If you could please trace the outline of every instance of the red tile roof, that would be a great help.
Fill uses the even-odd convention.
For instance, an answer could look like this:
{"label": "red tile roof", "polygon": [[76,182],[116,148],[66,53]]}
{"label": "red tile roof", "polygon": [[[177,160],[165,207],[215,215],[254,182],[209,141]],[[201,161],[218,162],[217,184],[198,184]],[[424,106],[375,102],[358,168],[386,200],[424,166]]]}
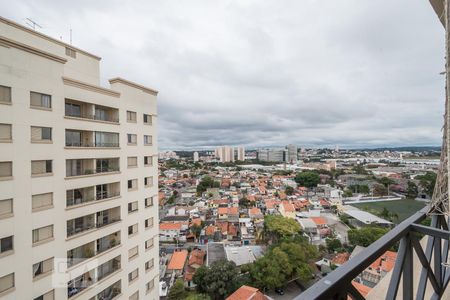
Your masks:
{"label": "red tile roof", "polygon": [[225,299],[228,300],[264,300],[268,298],[257,289],[249,286],[243,285],[237,290],[232,294]]}
{"label": "red tile roof", "polygon": [[373,289],[369,287],[357,282],[353,281],[352,280],[352,285],[360,292],[362,296],[367,297],[368,293]]}
{"label": "red tile roof", "polygon": [[319,226],[322,225],[327,225],[327,221],[326,218],[322,217],[311,217],[312,221],[317,225]]}
{"label": "red tile roof", "polygon": [[160,223],[159,225],[159,229],[162,230],[181,230],[182,223]]}
{"label": "red tile roof", "polygon": [[167,269],[170,270],[181,270],[183,269],[188,255],[188,251],[186,250],[182,250],[173,253],[168,265]]}
{"label": "red tile roof", "polygon": [[199,249],[196,249],[192,250],[190,255],[188,264],[190,265],[190,266],[195,264],[201,266],[203,265],[204,261],[205,252]]}

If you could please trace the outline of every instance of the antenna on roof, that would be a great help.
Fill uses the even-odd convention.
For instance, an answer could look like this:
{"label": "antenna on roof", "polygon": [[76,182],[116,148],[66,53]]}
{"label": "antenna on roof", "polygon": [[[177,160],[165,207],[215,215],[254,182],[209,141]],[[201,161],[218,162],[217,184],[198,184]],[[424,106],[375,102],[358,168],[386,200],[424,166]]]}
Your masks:
{"label": "antenna on roof", "polygon": [[25,23],[29,26],[34,30],[36,30],[36,26],[40,28],[42,28],[42,26],[38,24],[38,23],[33,20],[29,18],[26,18],[25,21]]}
{"label": "antenna on roof", "polygon": [[72,28],[70,28],[70,45],[72,45]]}

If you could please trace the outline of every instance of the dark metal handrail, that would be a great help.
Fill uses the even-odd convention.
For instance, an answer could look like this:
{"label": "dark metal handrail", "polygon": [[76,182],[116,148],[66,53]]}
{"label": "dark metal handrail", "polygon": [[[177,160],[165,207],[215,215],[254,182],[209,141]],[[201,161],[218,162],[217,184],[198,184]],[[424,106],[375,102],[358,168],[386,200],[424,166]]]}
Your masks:
{"label": "dark metal handrail", "polygon": [[[425,219],[431,208],[427,206],[395,227],[356,256],[326,276],[294,299],[299,300],[326,299],[366,299],[352,286],[352,281],[376,260],[400,240],[400,245],[387,294],[385,299],[395,299],[399,288],[400,277],[403,273],[403,296],[407,299],[424,299],[426,283],[430,281],[434,292],[434,297],[440,297],[444,292],[450,280],[450,270],[446,272],[445,267],[441,264],[446,262],[449,248],[448,241],[450,237],[447,220],[441,215],[432,215],[431,227],[417,224]],[[422,267],[418,289],[414,298],[413,279],[419,276],[413,276],[413,254],[415,250]],[[417,233],[424,234],[429,236],[428,244],[424,252],[417,239]],[[441,247],[441,240],[445,240],[444,247]],[[432,253],[434,261],[434,268],[431,267],[432,263]]]}

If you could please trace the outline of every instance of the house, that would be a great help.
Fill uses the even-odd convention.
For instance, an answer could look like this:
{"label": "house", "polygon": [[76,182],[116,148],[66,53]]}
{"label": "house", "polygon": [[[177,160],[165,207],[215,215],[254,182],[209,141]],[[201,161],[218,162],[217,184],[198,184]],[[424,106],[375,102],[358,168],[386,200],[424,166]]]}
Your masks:
{"label": "house", "polygon": [[170,274],[174,273],[178,276],[182,275],[185,265],[188,254],[188,250],[181,250],[173,253],[168,264],[167,269],[167,273],[171,273]]}
{"label": "house", "polygon": [[245,265],[246,264],[253,263],[256,259],[256,258],[251,248],[247,246],[243,246],[237,247],[227,246],[229,247],[225,247],[226,257],[228,261],[233,261],[236,265],[237,266]]}
{"label": "house", "polygon": [[257,289],[249,286],[243,285],[237,290],[232,294],[225,299],[227,300],[266,300],[270,299]]}
{"label": "house", "polygon": [[159,224],[159,235],[160,241],[165,242],[173,242],[175,238],[176,239],[180,241],[185,241],[186,237],[180,233],[182,229],[183,224],[181,223],[175,223],[165,222]]}
{"label": "house", "polygon": [[217,216],[219,220],[227,220],[228,218],[228,207],[219,207],[217,210]]}
{"label": "house", "polygon": [[363,284],[370,287],[374,287],[385,275],[393,269],[396,261],[397,253],[392,251],[387,251],[377,259],[367,268],[361,273],[361,277]]}
{"label": "house", "polygon": [[252,219],[263,219],[264,217],[260,209],[255,207],[253,207],[248,210],[249,217]]}
{"label": "house", "polygon": [[184,276],[185,286],[189,288],[192,288],[196,286],[193,282],[193,277],[197,269],[204,265],[205,253],[206,252],[199,249],[195,249],[191,251],[188,262],[186,267]]}
{"label": "house", "polygon": [[295,209],[293,205],[288,201],[282,201],[279,207],[279,211],[282,216],[290,218],[295,218]]}

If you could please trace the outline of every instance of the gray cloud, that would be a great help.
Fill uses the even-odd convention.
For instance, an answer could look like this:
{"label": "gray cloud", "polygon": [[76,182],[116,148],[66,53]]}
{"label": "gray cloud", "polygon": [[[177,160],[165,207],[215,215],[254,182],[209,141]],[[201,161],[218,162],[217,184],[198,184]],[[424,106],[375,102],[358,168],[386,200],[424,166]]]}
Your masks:
{"label": "gray cloud", "polygon": [[68,40],[69,27],[73,29],[75,45],[102,56],[102,81],[118,75],[159,89],[159,142],[161,148],[181,149],[221,145],[274,146],[295,143],[306,146],[327,146],[337,144],[350,147],[401,145],[440,145],[444,95],[444,78],[438,74],[444,69],[443,29],[426,0],[374,1],[347,0],[263,1],[196,1],[159,0],[155,1],[77,1],[75,7],[73,1],[14,1],[0,0],[2,15],[22,23],[24,18],[31,17],[44,25],[42,32]]}

